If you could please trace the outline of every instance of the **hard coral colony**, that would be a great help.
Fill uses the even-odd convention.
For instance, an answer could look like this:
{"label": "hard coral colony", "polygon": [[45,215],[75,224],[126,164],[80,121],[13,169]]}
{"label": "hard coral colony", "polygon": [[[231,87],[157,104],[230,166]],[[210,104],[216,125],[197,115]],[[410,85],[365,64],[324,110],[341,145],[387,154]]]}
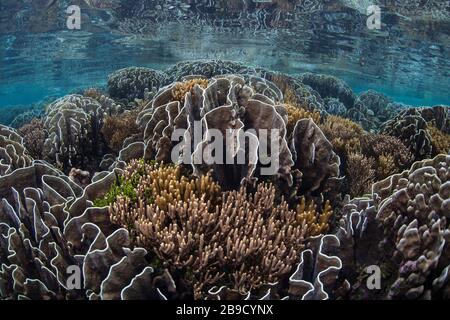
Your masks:
{"label": "hard coral colony", "polygon": [[[388,102],[376,92],[367,92],[358,96],[338,78],[308,74],[295,77],[224,61],[182,62],[164,72],[143,68],[122,69],[110,76],[107,91],[90,89],[81,94],[69,95],[49,104],[42,119],[34,119],[18,129],[0,125],[0,295],[1,299],[253,299],[321,300],[328,299],[450,299],[450,164],[450,110],[444,106],[405,109],[398,113],[384,107]],[[367,269],[372,266],[380,266],[383,288],[370,291],[366,284]],[[245,130],[248,143],[229,143],[221,133],[230,133],[235,140]],[[79,287],[71,284],[70,267],[82,270]],[[264,173],[270,159],[276,159],[276,169],[271,176]],[[209,161],[221,153],[231,162]],[[177,141],[171,138],[180,130],[184,133]],[[199,139],[195,139],[198,124],[202,133]],[[198,154],[208,156],[197,162]]]}

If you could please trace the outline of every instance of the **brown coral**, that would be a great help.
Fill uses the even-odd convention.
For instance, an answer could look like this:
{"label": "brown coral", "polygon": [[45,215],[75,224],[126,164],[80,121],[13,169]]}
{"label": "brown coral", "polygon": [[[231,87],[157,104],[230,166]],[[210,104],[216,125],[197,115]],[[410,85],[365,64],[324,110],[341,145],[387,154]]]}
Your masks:
{"label": "brown coral", "polygon": [[300,202],[296,209],[297,213],[297,222],[301,224],[306,223],[307,227],[307,235],[312,237],[317,236],[324,233],[328,231],[329,227],[329,220],[333,214],[333,210],[331,206],[329,201],[326,202],[324,208],[321,213],[319,213],[316,206],[313,201],[307,203],[306,199],[303,197]]}
{"label": "brown coral", "polygon": [[18,129],[18,133],[23,137],[23,144],[33,158],[38,159],[42,159],[42,154],[45,140],[44,121],[41,119],[34,118],[30,123],[26,124]]}
{"label": "brown coral", "polygon": [[381,134],[367,134],[362,137],[361,141],[362,151],[366,156],[373,157],[377,157],[382,154],[387,155],[391,155],[394,159],[396,166],[401,170],[407,167],[412,163],[414,159],[412,154],[407,147],[403,144],[401,140],[395,137]]}
{"label": "brown coral", "polygon": [[337,116],[332,115],[327,117],[324,123],[320,126],[325,136],[329,139],[337,153],[342,157],[345,157],[346,154],[353,152],[360,152],[360,140],[365,131],[360,125],[348,119]]}
{"label": "brown coral", "polygon": [[184,102],[186,94],[189,92],[191,92],[193,88],[197,85],[204,89],[208,86],[209,81],[207,79],[201,78],[196,78],[179,83],[177,83],[172,89],[172,94],[175,100],[177,101]]}
{"label": "brown coral", "polygon": [[136,235],[137,244],[155,253],[165,266],[184,272],[184,277],[191,281],[196,297],[203,297],[212,286],[227,285],[238,294],[245,294],[266,284],[276,282],[291,271],[306,238],[323,233],[328,229],[328,221],[332,213],[331,206],[327,203],[321,214],[317,212],[314,203],[302,200],[296,211],[289,209],[287,202],[276,203],[276,192],[273,186],[259,184],[255,193],[248,193],[245,188],[224,193],[219,203],[212,205],[218,198],[219,186],[208,176],[190,180],[181,174],[181,168],[174,166],[145,164],[141,161],[134,161],[126,168],[123,184],[138,179],[132,196],[118,195],[110,208],[111,218],[113,222],[126,227]]}
{"label": "brown coral", "polygon": [[369,192],[371,186],[375,179],[375,172],[374,168],[375,164],[374,160],[371,158],[367,158],[361,154],[356,153],[352,153],[348,155],[347,162],[347,172],[346,170],[348,187],[349,192],[352,197],[360,196],[368,192]]}
{"label": "brown coral", "polygon": [[321,116],[319,112],[315,111],[310,111],[298,106],[290,104],[285,104],[284,107],[287,113],[288,117],[288,121],[286,127],[288,134],[292,134],[293,131],[295,126],[299,120],[304,119],[310,118],[315,122],[313,123],[319,124],[321,119]]}
{"label": "brown coral", "polygon": [[428,122],[427,129],[427,130],[430,136],[431,136],[431,140],[433,148],[433,152],[435,155],[440,154],[446,154],[450,153],[450,135],[440,130],[435,126],[429,123]]}
{"label": "brown coral", "polygon": [[373,158],[376,164],[375,168],[376,172],[376,179],[381,180],[395,173],[397,173],[405,169],[413,162],[414,158],[409,149],[403,144],[401,140],[395,137],[381,134],[367,134],[362,137],[361,141],[362,153],[367,157]]}
{"label": "brown coral", "polygon": [[137,115],[137,111],[130,111],[116,116],[108,116],[105,118],[103,126],[101,131],[107,143],[108,147],[117,153],[121,150],[126,139],[140,132],[139,127],[136,122]]}

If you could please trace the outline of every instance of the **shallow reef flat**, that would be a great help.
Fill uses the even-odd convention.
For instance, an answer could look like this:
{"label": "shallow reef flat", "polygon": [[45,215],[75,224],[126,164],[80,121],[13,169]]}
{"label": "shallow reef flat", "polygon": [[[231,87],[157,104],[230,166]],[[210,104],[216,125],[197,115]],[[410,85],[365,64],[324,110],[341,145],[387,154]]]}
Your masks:
{"label": "shallow reef flat", "polygon": [[[450,151],[450,107],[445,105],[412,107],[399,104],[384,95],[371,90],[356,95],[344,81],[332,76],[308,73],[293,76],[235,62],[216,60],[183,61],[163,71],[133,66],[110,74],[105,88],[88,88],[25,111],[8,126],[0,124],[0,299],[170,300],[175,299],[251,300],[266,299],[301,300],[450,299]],[[227,161],[215,161],[220,153]]]}

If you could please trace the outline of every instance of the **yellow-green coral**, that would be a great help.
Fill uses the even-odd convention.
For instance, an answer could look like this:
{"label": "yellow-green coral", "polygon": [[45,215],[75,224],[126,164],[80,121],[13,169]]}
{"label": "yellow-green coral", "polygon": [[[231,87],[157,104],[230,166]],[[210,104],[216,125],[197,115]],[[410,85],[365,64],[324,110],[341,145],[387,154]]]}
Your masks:
{"label": "yellow-green coral", "polygon": [[300,224],[306,224],[307,228],[307,236],[316,236],[324,233],[328,231],[329,225],[329,220],[333,214],[333,210],[331,206],[329,201],[326,202],[323,210],[320,212],[317,211],[317,206],[312,202],[307,203],[303,197],[296,209],[297,213],[297,222]]}
{"label": "yellow-green coral", "polygon": [[104,137],[109,148],[111,148],[114,152],[118,153],[122,149],[123,143],[126,138],[130,137],[134,134],[139,134],[139,128],[136,122],[137,112],[135,111],[130,111],[117,116],[108,116],[105,118],[103,126],[101,131]]}
{"label": "yellow-green coral", "polygon": [[450,153],[450,135],[445,133],[437,128],[433,125],[429,123],[427,125],[427,130],[431,137],[432,147],[433,145],[433,153],[437,155],[438,154],[446,154]]}
{"label": "yellow-green coral", "polygon": [[363,128],[358,124],[348,119],[343,118],[338,116],[330,115],[320,127],[325,135],[330,141],[332,143],[335,150],[340,156],[344,156],[347,154],[360,152],[361,146],[360,142],[361,138],[365,132]]}
{"label": "yellow-green coral", "polygon": [[284,106],[288,116],[287,132],[291,134],[294,130],[295,126],[299,120],[303,119],[310,118],[317,124],[319,124],[321,119],[321,116],[319,112],[315,111],[309,111],[301,107],[295,105],[289,104],[285,104]]}
{"label": "yellow-green coral", "polygon": [[378,181],[386,178],[394,174],[399,170],[395,162],[395,159],[393,155],[389,154],[382,154],[377,158],[376,163],[376,178]]}
{"label": "yellow-green coral", "polygon": [[308,203],[303,198],[295,210],[290,210],[286,200],[277,201],[275,186],[260,183],[254,193],[242,188],[238,191],[221,192],[219,187],[208,175],[201,178],[190,178],[184,174],[180,166],[153,164],[147,164],[142,161],[133,161],[125,169],[122,184],[131,186],[134,191],[130,195],[114,193],[115,199],[110,207],[110,217],[112,222],[130,230],[136,245],[142,246],[157,256],[163,267],[175,269],[183,273],[192,283],[194,293],[196,298],[204,297],[208,289],[214,286],[229,285],[231,289],[243,294],[248,291],[258,289],[261,285],[278,281],[290,272],[307,238],[326,232],[328,228],[328,222],[333,212],[328,201],[320,214],[313,202]]}
{"label": "yellow-green coral", "polygon": [[374,171],[375,162],[373,158],[368,158],[361,154],[357,153],[350,153],[347,158],[347,168],[346,173],[347,177],[348,189],[351,197],[356,197],[361,196],[370,191],[370,187],[375,181],[375,169]]}
{"label": "yellow-green coral", "polygon": [[190,91],[197,85],[204,89],[208,86],[209,82],[207,79],[197,78],[178,83],[176,84],[175,85],[172,89],[172,94],[175,100],[177,101],[184,102],[185,97],[188,92],[192,92]]}

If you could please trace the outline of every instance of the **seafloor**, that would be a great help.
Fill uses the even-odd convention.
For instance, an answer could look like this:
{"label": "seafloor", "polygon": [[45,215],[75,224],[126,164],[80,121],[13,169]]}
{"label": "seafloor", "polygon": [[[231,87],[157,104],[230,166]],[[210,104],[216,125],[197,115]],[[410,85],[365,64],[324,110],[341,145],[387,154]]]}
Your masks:
{"label": "seafloor", "polygon": [[[373,90],[356,95],[346,83],[336,77],[309,73],[293,76],[232,62],[214,60],[182,62],[163,72],[145,68],[126,68],[110,74],[107,88],[91,88],[69,95],[16,117],[11,126],[0,126],[0,299],[403,299],[433,299],[450,298],[450,148],[450,110],[448,106],[406,107]],[[236,132],[252,130],[257,152],[266,144],[259,132],[279,132],[276,154],[277,170],[272,176],[262,174],[268,164],[266,158],[249,157],[251,144],[232,149],[223,141],[223,151],[232,162],[195,161],[195,155],[210,148],[212,132]],[[200,123],[203,135],[198,141],[194,136],[195,122]],[[185,146],[174,163],[173,150],[180,143]],[[180,130],[186,133],[174,142],[172,134]],[[242,152],[244,161],[236,159]]]}

